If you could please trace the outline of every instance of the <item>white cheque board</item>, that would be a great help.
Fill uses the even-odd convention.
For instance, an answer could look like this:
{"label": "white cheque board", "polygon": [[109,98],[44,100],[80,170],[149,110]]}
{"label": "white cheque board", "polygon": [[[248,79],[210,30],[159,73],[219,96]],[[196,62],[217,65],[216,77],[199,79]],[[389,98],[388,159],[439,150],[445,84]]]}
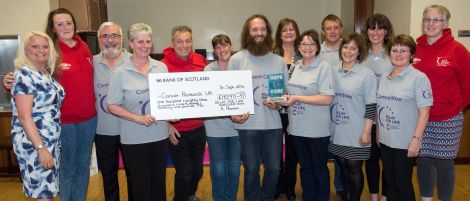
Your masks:
{"label": "white cheque board", "polygon": [[179,119],[236,115],[248,112],[254,115],[254,107],[252,85],[252,74],[248,69],[243,71],[217,71],[195,72],[173,73],[151,73],[148,77],[149,81],[150,105],[151,115],[158,120]]}

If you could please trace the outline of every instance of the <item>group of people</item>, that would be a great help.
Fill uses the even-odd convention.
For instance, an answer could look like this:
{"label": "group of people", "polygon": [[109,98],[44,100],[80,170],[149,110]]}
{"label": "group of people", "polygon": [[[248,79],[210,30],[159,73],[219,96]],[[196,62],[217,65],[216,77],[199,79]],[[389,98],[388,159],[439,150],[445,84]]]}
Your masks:
{"label": "group of people", "polygon": [[[166,200],[166,161],[170,152],[176,170],[173,201],[195,201],[200,199],[195,196],[203,170],[203,153],[207,141],[211,160],[212,196],[214,200],[237,200],[241,163],[244,168],[244,200],[273,200],[283,192],[289,200],[296,200],[295,189],[297,166],[299,162],[303,201],[330,200],[330,179],[327,163],[332,154],[335,160],[335,189],[344,201],[359,201],[363,190],[364,178],[362,167],[365,160],[371,200],[379,200],[380,158],[382,162],[382,200],[415,200],[412,179],[413,167],[416,160],[422,201],[431,201],[436,180],[439,200],[451,200],[455,181],[454,160],[458,150],[463,124],[463,110],[470,104],[470,81],[464,77],[470,76],[470,52],[453,38],[449,26],[450,12],[442,5],[431,5],[424,10],[422,19],[423,33],[415,42],[411,36],[402,34],[395,36],[392,25],[386,15],[374,14],[367,19],[360,33],[353,33],[342,38],[342,19],[330,14],[323,20],[321,34],[327,39],[320,44],[320,34],[312,29],[300,33],[296,22],[288,17],[280,20],[274,39],[269,19],[262,15],[253,15],[244,22],[241,34],[241,50],[234,54],[231,39],[225,34],[216,35],[211,41],[216,60],[209,65],[201,55],[194,53],[192,45],[192,29],[187,26],[175,26],[172,30],[170,46],[163,50],[164,58],[161,62],[150,58],[153,36],[152,27],[143,23],[132,24],[127,31],[130,53],[123,48],[122,28],[114,22],[104,22],[98,30],[99,54],[92,56],[87,46],[75,33],[76,22],[71,12],[61,8],[50,12],[46,32],[31,31],[26,34],[15,61],[16,71],[4,78],[2,85],[12,93],[12,136],[15,154],[17,155],[26,196],[42,200],[51,200],[60,192],[60,200],[86,200],[89,172],[88,168],[92,143],[96,144],[98,165],[102,175],[106,200],[119,200],[118,169],[119,150],[122,154],[127,178],[129,200]],[[148,73],[164,73],[226,70],[251,70],[253,83],[254,113],[220,117],[158,121],[149,113]],[[284,102],[273,102],[268,97],[268,79],[270,75],[282,75],[286,91]],[[285,142],[285,161],[282,156],[283,138]],[[260,181],[260,167],[262,163],[265,169]]]}

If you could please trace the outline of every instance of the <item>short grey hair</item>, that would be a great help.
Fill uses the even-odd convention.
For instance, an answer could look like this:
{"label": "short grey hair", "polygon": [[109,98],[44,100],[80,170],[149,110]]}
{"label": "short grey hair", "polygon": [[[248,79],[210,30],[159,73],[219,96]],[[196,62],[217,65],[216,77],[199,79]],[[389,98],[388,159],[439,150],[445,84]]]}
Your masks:
{"label": "short grey hair", "polygon": [[122,37],[123,34],[122,29],[122,27],[116,23],[112,22],[105,22],[101,24],[98,30],[97,35],[98,37],[102,35],[101,34],[104,28],[107,27],[113,27],[117,28],[119,33]]}
{"label": "short grey hair", "polygon": [[131,25],[128,30],[128,40],[131,41],[136,38],[137,34],[140,33],[146,33],[150,35],[152,35],[152,29],[149,25],[142,23],[138,23]]}
{"label": "short grey hair", "polygon": [[191,35],[191,39],[192,37],[192,30],[189,26],[183,25],[179,25],[181,26],[176,26],[172,28],[171,37],[172,35],[171,40],[173,40],[174,39],[176,32],[189,32]]}

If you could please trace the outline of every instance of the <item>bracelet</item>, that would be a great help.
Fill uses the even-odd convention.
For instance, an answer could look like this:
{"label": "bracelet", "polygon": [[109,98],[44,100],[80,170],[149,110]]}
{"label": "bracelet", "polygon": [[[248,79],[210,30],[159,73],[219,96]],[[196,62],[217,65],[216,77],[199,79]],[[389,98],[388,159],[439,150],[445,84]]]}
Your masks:
{"label": "bracelet", "polygon": [[412,138],[418,140],[420,143],[423,139],[423,137],[412,136]]}

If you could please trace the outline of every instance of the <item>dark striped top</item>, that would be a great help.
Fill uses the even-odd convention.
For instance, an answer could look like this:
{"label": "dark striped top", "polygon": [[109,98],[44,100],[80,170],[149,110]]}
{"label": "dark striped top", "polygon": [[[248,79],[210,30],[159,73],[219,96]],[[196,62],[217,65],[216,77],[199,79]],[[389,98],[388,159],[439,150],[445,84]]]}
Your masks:
{"label": "dark striped top", "polygon": [[334,155],[335,155],[351,160],[368,160],[370,156],[371,148],[369,147],[358,148],[356,147],[344,146],[330,143],[329,147],[329,151]]}

